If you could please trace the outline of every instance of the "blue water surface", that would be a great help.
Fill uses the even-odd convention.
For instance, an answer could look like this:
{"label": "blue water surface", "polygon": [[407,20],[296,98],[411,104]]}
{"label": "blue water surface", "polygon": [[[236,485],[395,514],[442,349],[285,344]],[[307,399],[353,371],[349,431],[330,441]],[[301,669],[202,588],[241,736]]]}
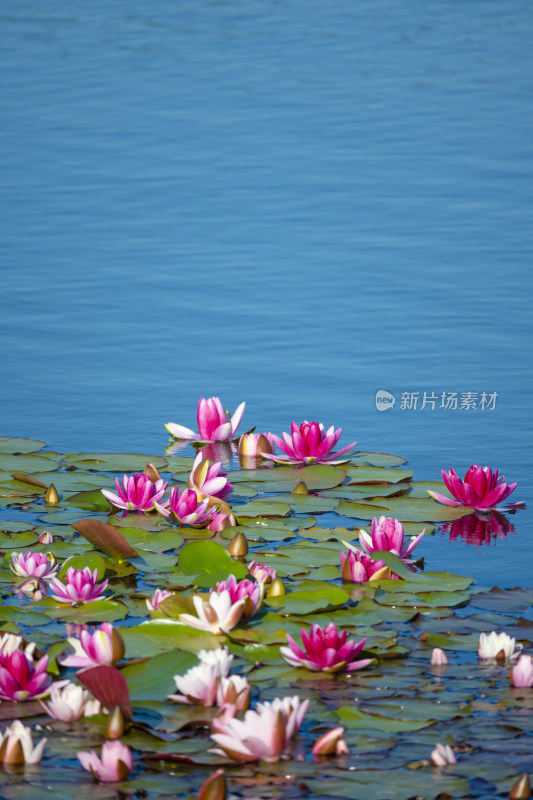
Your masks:
{"label": "blue water surface", "polygon": [[[163,424],[171,420],[194,427],[197,398],[218,394],[230,410],[247,400],[245,425],[281,433],[293,419],[318,419],[344,428],[343,443],[357,438],[360,448],[405,454],[419,479],[438,480],[441,466],[464,472],[472,462],[497,467],[519,484],[515,499],[533,499],[530,465],[533,324],[531,312],[533,144],[532,6],[517,0],[410,2],[399,0],[229,0],[225,1],[4,0],[0,10],[2,223],[2,350],[1,433],[45,439],[53,450],[163,452],[168,440]],[[517,532],[486,548],[439,536],[424,541],[427,566],[471,573],[480,584],[531,585],[531,517],[523,511],[512,520]],[[440,409],[442,392],[497,393],[495,409]],[[397,396],[394,409],[377,412],[374,393],[381,388]],[[420,392],[418,409],[400,408],[403,392]],[[436,407],[421,408],[424,392],[437,395]]]}

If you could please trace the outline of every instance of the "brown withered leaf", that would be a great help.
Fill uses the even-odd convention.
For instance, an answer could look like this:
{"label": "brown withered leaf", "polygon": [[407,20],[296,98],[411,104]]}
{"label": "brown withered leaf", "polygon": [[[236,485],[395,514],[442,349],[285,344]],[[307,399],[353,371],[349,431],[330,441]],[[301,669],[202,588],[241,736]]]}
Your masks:
{"label": "brown withered leaf", "polygon": [[73,523],[73,527],[87,539],[92,544],[110,556],[117,559],[130,558],[134,558],[139,555],[130,545],[121,533],[109,523],[105,523],[95,519],[87,518]]}
{"label": "brown withered leaf", "polygon": [[125,717],[131,719],[132,713],[127,682],[121,672],[116,667],[103,665],[77,672],[77,677],[80,681],[103,706],[112,711],[118,705]]}

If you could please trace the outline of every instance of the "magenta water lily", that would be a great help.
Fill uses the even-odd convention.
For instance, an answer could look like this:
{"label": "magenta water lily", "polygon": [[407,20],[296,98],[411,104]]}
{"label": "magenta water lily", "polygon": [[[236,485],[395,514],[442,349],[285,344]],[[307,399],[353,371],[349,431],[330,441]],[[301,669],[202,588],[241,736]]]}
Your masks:
{"label": "magenta water lily", "polygon": [[230,575],[226,580],[218,582],[216,586],[217,592],[220,593],[226,590],[229,592],[231,603],[234,604],[242,600],[244,601],[244,617],[250,617],[254,615],[262,603],[264,592],[264,583],[253,580],[245,579],[238,582],[234,575]]}
{"label": "magenta water lily", "polygon": [[366,642],[366,637],[359,641],[347,640],[347,632],[339,630],[332,622],[322,628],[317,624],[312,624],[309,632],[303,627],[301,631],[302,641],[302,648],[287,632],[286,636],[289,646],[280,648],[281,655],[291,666],[304,668],[313,671],[321,671],[329,673],[335,673],[343,670],[354,671],[362,668],[371,663],[372,659],[366,659],[354,660],[363,648]]}
{"label": "magenta water lily", "polygon": [[[376,560],[362,551],[352,547],[347,554],[341,550],[341,572],[343,581],[355,583],[363,583],[368,581],[384,579],[394,577],[391,573],[389,569],[382,560]],[[345,541],[344,544],[349,545]]]}
{"label": "magenta water lily", "polygon": [[0,650],[0,698],[4,700],[10,700],[22,702],[46,695],[52,682],[52,678],[47,674],[48,656],[44,656],[35,663],[32,655],[22,649],[16,649],[11,652]]}
{"label": "magenta water lily", "polygon": [[428,490],[428,494],[440,503],[452,506],[467,506],[479,510],[489,510],[501,503],[513,492],[517,483],[507,484],[504,476],[498,477],[498,470],[472,465],[466,474],[464,480],[460,479],[452,467],[448,472],[442,470],[442,476],[447,488],[456,500],[447,497],[439,493]]}
{"label": "magenta water lily", "polygon": [[126,511],[139,511],[146,512],[154,510],[157,502],[161,500],[165,493],[168,483],[160,479],[153,482],[145,473],[139,474],[135,473],[131,476],[123,475],[122,482],[116,479],[117,494],[102,488],[102,493],[111,504]]}
{"label": "magenta water lily", "polygon": [[176,438],[190,441],[217,442],[232,440],[235,436],[245,410],[245,402],[241,403],[231,417],[224,409],[218,396],[206,399],[202,397],[199,402],[197,412],[198,434],[184,426],[174,423],[169,423],[165,425],[170,434]]}
{"label": "magenta water lily", "polygon": [[206,498],[211,498],[220,500],[230,494],[233,488],[232,484],[228,481],[225,473],[220,472],[222,466],[221,462],[216,462],[212,464],[208,459],[204,459],[201,453],[198,453],[193,464],[188,483],[190,489],[195,490],[199,500]]}
{"label": "magenta water lily", "polygon": [[300,464],[304,465],[326,463],[336,465],[344,461],[334,460],[345,454],[355,446],[355,441],[333,454],[331,452],[337,443],[342,433],[342,428],[336,429],[332,426],[326,431],[323,424],[315,421],[311,422],[305,420],[298,426],[294,420],[291,424],[291,434],[283,433],[281,438],[272,434],[272,440],[285,455],[281,456],[273,455],[265,452],[263,456],[280,463]]}
{"label": "magenta water lily", "polygon": [[170,491],[170,499],[162,504],[156,503],[157,510],[163,515],[183,525],[194,527],[202,527],[210,520],[213,510],[209,508],[207,499],[199,501],[197,493],[194,489],[185,489],[180,494],[179,487],[175,486]]}
{"label": "magenta water lily", "polygon": [[82,569],[77,569],[69,567],[66,573],[64,583],[58,577],[54,577],[50,582],[50,588],[52,592],[52,597],[61,603],[68,603],[72,605],[79,603],[86,603],[93,602],[101,598],[107,586],[108,581],[104,580],[102,583],[98,584],[98,570],[91,571],[89,567],[85,567]]}
{"label": "magenta water lily", "polygon": [[[407,542],[403,541],[405,537],[402,523],[398,520],[380,516],[379,518],[374,517],[371,522],[371,534],[367,533],[364,529],[360,529],[359,540],[363,552],[370,556],[376,551],[388,551],[402,559],[405,563],[409,564],[413,562],[409,557],[413,551],[425,536],[425,530]],[[343,542],[350,550],[357,551],[351,544]]]}

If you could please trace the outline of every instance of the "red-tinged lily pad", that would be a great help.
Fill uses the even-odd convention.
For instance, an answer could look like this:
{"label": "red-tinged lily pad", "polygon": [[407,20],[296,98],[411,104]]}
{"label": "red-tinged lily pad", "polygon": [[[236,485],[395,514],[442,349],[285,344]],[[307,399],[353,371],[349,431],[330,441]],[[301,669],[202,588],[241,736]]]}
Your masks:
{"label": "red-tinged lily pad", "polygon": [[111,525],[94,519],[84,519],[73,524],[73,527],[95,546],[113,558],[133,558],[137,557],[137,553],[122,534],[115,528]]}
{"label": "red-tinged lily pad", "polygon": [[118,706],[126,718],[131,718],[133,713],[130,703],[130,695],[127,681],[123,674],[115,667],[102,665],[83,670],[77,673],[77,678],[105,708],[111,710]]}

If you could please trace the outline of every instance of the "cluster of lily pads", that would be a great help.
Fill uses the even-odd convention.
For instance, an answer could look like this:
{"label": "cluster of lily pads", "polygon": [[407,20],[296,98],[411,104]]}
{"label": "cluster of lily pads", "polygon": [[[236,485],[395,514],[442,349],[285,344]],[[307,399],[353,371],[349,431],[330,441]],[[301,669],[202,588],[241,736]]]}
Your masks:
{"label": "cluster of lily pads", "polygon": [[[424,537],[474,518],[491,534],[520,504],[501,508],[515,487],[489,468],[472,466],[462,482],[453,470],[442,473],[444,482],[415,482],[402,457],[354,450],[355,442],[334,453],[342,431],[314,422],[292,423],[290,434],[246,433],[236,438],[244,404],[230,418],[217,398],[200,399],[197,432],[171,423],[166,426],[173,437],[164,456],[44,451],[45,442],[0,436],[0,549],[3,553],[0,658],[0,717],[9,722],[0,742],[1,794],[7,798],[44,796],[52,781],[55,797],[92,796],[86,772],[101,785],[99,797],[112,797],[116,791],[223,799],[228,781],[233,794],[244,797],[290,797],[301,781],[327,797],[404,798],[419,794],[483,797],[483,792],[508,792],[527,770],[533,698],[533,663],[526,651],[533,641],[533,624],[521,616],[533,599],[533,591],[473,588],[470,577],[424,570]],[[35,746],[26,720],[33,718],[46,735]],[[196,457],[180,455],[185,442],[195,441]]]}

